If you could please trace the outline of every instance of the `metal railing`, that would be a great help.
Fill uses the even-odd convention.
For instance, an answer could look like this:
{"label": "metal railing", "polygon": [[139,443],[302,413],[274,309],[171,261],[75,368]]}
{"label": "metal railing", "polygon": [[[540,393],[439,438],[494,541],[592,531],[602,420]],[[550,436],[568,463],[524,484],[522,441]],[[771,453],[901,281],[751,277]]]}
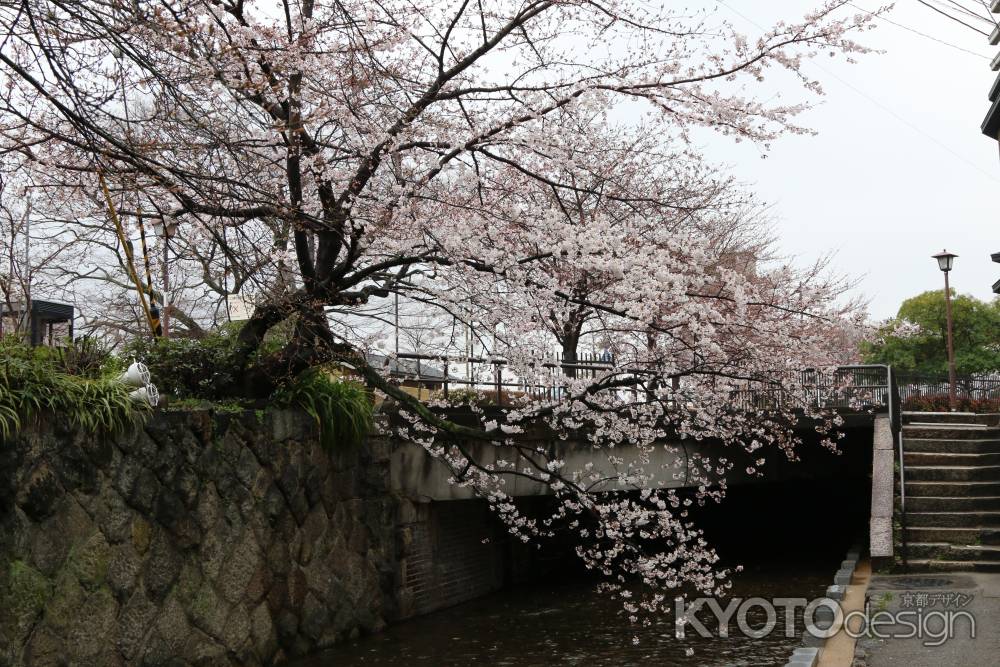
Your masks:
{"label": "metal railing", "polygon": [[595,378],[615,367],[611,356],[594,353],[580,353],[571,360],[557,354],[548,354],[541,357],[530,379],[520,376],[509,369],[509,361],[499,357],[468,357],[414,353],[400,353],[386,360],[390,377],[405,385],[432,392],[439,392],[446,399],[454,390],[462,388],[491,395],[497,405],[502,405],[513,396],[529,396],[536,399],[556,400],[566,394],[565,378]]}
{"label": "metal railing", "polygon": [[887,407],[891,399],[891,392],[889,367],[880,365],[842,366],[832,371],[823,371],[811,369],[751,380],[746,383],[746,388],[732,392],[735,406],[750,410],[777,410],[809,407],[818,408],[862,409]]}
{"label": "metal railing", "polygon": [[[897,378],[904,409],[925,410],[948,409],[949,381],[947,375],[900,373]],[[989,374],[960,376],[956,378],[956,399],[968,409],[1000,409],[1000,375]]]}
{"label": "metal railing", "polygon": [[[502,406],[515,396],[528,396],[535,399],[556,400],[566,395],[568,378],[596,378],[614,369],[624,374],[634,373],[638,380],[647,371],[616,368],[613,358],[599,353],[581,353],[570,360],[559,354],[544,355],[534,364],[530,364],[530,377],[522,377],[512,370],[508,361],[500,357],[468,357],[415,353],[399,353],[383,362],[391,377],[404,385],[434,393],[446,398],[457,389],[466,389],[482,393]],[[886,408],[890,402],[889,368],[885,366],[843,366],[832,371],[808,370],[746,381],[742,387],[729,391],[734,408],[754,411],[792,409],[804,407],[854,409]],[[636,398],[643,392],[637,383],[621,391]],[[674,387],[683,393],[683,381],[674,379]]]}

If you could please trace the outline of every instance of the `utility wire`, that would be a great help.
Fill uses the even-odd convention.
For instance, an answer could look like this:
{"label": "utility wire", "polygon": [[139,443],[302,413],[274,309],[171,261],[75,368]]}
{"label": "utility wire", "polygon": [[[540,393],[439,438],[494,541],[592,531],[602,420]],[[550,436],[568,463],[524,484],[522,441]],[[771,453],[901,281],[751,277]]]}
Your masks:
{"label": "utility wire", "polygon": [[[887,106],[820,64],[813,60],[808,63],[821,70],[899,121],[928,140],[934,143],[954,157],[988,177],[991,181],[1000,182],[1000,178],[977,165],[954,150],[949,146],[923,130],[895,112]],[[766,32],[765,28],[748,17],[735,9],[722,0],[718,0],[718,4],[722,5],[741,18],[761,30]]]}
{"label": "utility wire", "polygon": [[883,21],[920,36],[938,43],[969,54],[976,56],[985,60],[990,60],[990,57],[973,51],[927,34],[905,25],[897,22],[853,4],[854,3],[847,3],[852,7],[860,11],[870,15],[879,20]]}
{"label": "utility wire", "polygon": [[988,37],[990,34],[952,15],[940,8],[924,0],[916,0],[921,4],[936,12],[937,12],[950,19],[976,32]]}

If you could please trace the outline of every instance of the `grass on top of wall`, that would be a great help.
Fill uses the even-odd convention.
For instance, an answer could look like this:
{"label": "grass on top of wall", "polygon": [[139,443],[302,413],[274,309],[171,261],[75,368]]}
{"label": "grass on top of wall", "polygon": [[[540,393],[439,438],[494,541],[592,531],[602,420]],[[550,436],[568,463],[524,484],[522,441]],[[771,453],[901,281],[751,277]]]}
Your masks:
{"label": "grass on top of wall", "polygon": [[115,432],[137,422],[149,411],[146,403],[130,400],[129,393],[134,389],[114,380],[121,371],[121,362],[90,339],[82,339],[62,348],[31,348],[14,339],[0,340],[0,439],[6,440],[31,422],[43,416],[50,416],[70,426],[92,432]]}
{"label": "grass on top of wall", "polygon": [[374,407],[370,396],[364,385],[358,382],[334,375],[322,368],[315,368],[307,371],[277,391],[273,398],[278,405],[301,408],[314,419],[319,429],[321,443],[328,449],[338,446],[353,446],[361,443],[372,427]]}

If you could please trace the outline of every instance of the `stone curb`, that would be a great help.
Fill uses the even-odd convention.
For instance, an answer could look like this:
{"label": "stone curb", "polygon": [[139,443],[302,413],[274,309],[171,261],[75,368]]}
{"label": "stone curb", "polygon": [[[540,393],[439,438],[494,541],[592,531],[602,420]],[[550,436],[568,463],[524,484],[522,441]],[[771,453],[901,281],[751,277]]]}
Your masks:
{"label": "stone curb", "polygon": [[[826,597],[836,601],[842,601],[852,578],[861,554],[861,545],[855,545],[847,552],[846,557],[834,577],[834,583],[826,589]],[[783,667],[815,667],[818,661],[826,642],[826,638],[816,637],[807,630],[803,633],[802,646],[795,649]],[[820,617],[822,606],[814,617],[818,620],[824,621],[828,620],[825,613]]]}

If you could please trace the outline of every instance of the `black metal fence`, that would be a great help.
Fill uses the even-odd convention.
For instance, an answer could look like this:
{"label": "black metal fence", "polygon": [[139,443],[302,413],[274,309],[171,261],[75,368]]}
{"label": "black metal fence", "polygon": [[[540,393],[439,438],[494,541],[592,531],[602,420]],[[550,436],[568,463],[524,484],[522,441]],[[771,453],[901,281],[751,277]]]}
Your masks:
{"label": "black metal fence", "polygon": [[529,379],[512,372],[506,359],[495,357],[465,357],[402,352],[386,362],[390,376],[405,386],[413,387],[420,391],[439,393],[441,397],[448,398],[454,391],[464,389],[488,394],[499,405],[509,402],[511,397],[525,395],[535,398],[554,400],[566,394],[565,378],[596,378],[614,367],[612,356],[596,353],[580,353],[569,359],[558,353],[551,353],[541,356]]}
{"label": "black metal fence", "polygon": [[[948,375],[898,374],[898,382],[903,408],[909,410],[949,410],[949,380]],[[978,411],[989,409],[1000,409],[1000,375],[994,374],[960,376],[956,378],[956,407],[961,410]]]}
{"label": "black metal fence", "polygon": [[745,410],[777,410],[809,407],[822,408],[861,409],[886,406],[890,403],[890,385],[888,368],[884,366],[846,366],[829,371],[823,371],[811,369],[789,373],[770,379],[755,379],[747,382],[746,388],[733,393],[733,401],[735,406]]}
{"label": "black metal fence", "polygon": [[[570,359],[559,353],[544,354],[530,371],[530,378],[521,377],[510,368],[507,360],[497,357],[465,357],[412,353],[401,353],[383,361],[391,376],[403,385],[414,388],[420,393],[447,399],[457,390],[471,390],[501,406],[517,396],[528,396],[535,399],[556,400],[566,395],[568,378],[596,378],[614,369],[621,373],[626,383],[630,370],[617,368],[611,355],[598,353],[581,353]],[[731,401],[735,408],[746,410],[775,410],[800,408],[808,406],[826,408],[865,408],[886,406],[889,401],[890,386],[887,366],[848,366],[829,371],[809,370],[745,382],[743,387],[731,391]],[[637,398],[643,392],[637,379],[645,373],[638,369],[633,371],[636,381],[619,389],[624,394]],[[683,393],[683,379],[673,385]]]}

